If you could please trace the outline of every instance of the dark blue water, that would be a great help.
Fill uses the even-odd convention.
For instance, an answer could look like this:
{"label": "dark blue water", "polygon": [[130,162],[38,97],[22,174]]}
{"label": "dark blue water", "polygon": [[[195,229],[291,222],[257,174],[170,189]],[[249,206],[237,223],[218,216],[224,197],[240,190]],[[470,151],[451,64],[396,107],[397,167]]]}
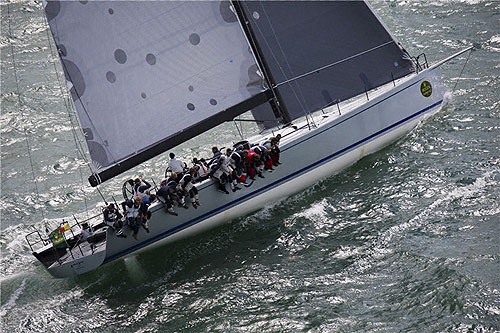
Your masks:
{"label": "dark blue water", "polygon": [[[202,235],[118,261],[74,279],[54,280],[32,256],[23,236],[35,228],[98,210],[101,199],[94,189],[87,188],[88,169],[75,148],[71,121],[65,104],[67,98],[61,87],[60,65],[54,62],[39,2],[20,0],[1,3],[1,88],[1,303],[0,310],[3,332],[113,332],[198,331],[427,332],[499,332],[500,328],[500,5],[499,1],[464,0],[430,0],[372,1],[372,6],[411,54],[425,52],[429,61],[436,61],[472,44],[475,48],[459,79],[467,54],[442,70],[450,91],[458,84],[449,105],[398,142],[298,194]],[[119,197],[122,181],[132,175],[161,175],[166,159],[161,156],[107,184],[103,195]],[[180,157],[207,150],[215,142],[230,142],[231,127],[217,129],[200,141],[187,143],[176,149]]]}

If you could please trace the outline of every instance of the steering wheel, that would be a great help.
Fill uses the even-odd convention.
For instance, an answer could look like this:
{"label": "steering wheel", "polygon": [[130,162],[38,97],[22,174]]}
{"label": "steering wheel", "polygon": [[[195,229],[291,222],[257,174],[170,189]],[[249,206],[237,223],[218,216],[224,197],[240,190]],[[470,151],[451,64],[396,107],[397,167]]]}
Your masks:
{"label": "steering wheel", "polygon": [[132,179],[128,179],[130,180],[125,181],[122,187],[122,193],[125,200],[131,199],[133,198],[134,190],[133,191],[134,182]]}

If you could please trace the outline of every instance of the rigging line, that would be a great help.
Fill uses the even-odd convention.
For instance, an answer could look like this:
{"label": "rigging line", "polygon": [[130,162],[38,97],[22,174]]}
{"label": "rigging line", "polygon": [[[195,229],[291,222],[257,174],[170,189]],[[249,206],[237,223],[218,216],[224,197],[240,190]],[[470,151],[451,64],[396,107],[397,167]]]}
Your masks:
{"label": "rigging line", "polygon": [[[37,196],[37,201],[40,201],[40,196],[38,188],[38,183],[35,174],[33,162],[30,145],[26,128],[27,121],[22,110],[22,104],[18,80],[16,62],[15,62],[13,41],[11,39],[13,38],[11,26],[10,6],[8,1],[7,3],[7,9],[8,23],[9,35],[11,50],[12,63],[13,65],[16,88],[19,106],[19,110],[21,111],[21,115],[23,120],[23,129],[27,147],[31,169],[33,181],[34,181],[35,189]],[[41,211],[43,221],[45,219],[44,210],[43,205]]]}
{"label": "rigging line", "polygon": [[[278,39],[274,28],[264,7],[261,2],[260,5],[266,18],[268,23],[275,38],[278,46],[291,74],[293,74],[289,63],[282,47]],[[305,115],[307,120],[307,115],[310,113],[302,103],[297,94],[293,86],[289,83],[289,87],[290,87]],[[287,77],[282,67],[273,52],[271,51],[271,55],[272,54],[282,73],[284,77]],[[301,90],[299,86],[298,89],[300,93],[304,102],[306,101]],[[271,50],[272,50],[269,44],[265,38],[264,39],[270,50]],[[260,29],[260,27],[256,24],[257,27],[263,36],[265,36]],[[274,86],[278,87],[279,85]]]}
{"label": "rigging line", "polygon": [[473,49],[471,48],[467,58],[461,71],[459,77],[458,77],[453,89],[452,92],[452,94],[455,90],[466,66],[471,54]]}
{"label": "rigging line", "polygon": [[321,67],[306,73],[300,75],[296,77],[282,82],[276,85],[278,86],[275,87],[278,87],[289,82],[297,80],[304,77],[318,72],[328,68],[334,66],[352,59],[365,54],[373,51],[390,44],[395,42],[391,40],[385,43],[381,44],[377,46],[361,52],[351,56],[330,64]]}
{"label": "rigging line", "polygon": [[[87,219],[89,216],[89,212],[88,208],[86,195],[82,187],[83,199],[84,197],[85,210],[87,214]],[[79,170],[80,178],[83,185],[83,177],[82,172],[80,167]]]}

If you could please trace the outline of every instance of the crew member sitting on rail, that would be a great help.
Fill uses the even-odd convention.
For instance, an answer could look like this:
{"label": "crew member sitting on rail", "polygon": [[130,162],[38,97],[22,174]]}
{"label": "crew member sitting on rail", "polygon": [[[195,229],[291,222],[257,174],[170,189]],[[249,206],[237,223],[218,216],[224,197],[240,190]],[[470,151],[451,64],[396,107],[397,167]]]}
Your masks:
{"label": "crew member sitting on rail", "polygon": [[[222,162],[219,157],[219,159],[215,159],[211,162],[210,167],[210,176],[213,181],[217,183],[217,189],[222,192],[228,194],[230,193],[226,190],[226,188],[225,183],[226,185],[227,180],[226,176],[222,167]],[[225,156],[221,156],[221,158],[223,157]]]}
{"label": "crew member sitting on rail", "polygon": [[237,181],[238,177],[236,176],[236,172],[234,172],[234,168],[232,167],[230,158],[224,155],[222,155],[221,157],[220,155],[221,166],[224,173],[232,191],[234,192],[241,189],[237,185]]}
{"label": "crew member sitting on rail", "polygon": [[273,166],[277,166],[281,164],[279,161],[280,155],[279,143],[281,138],[281,134],[278,134],[277,136],[265,141],[263,145],[266,148],[271,150],[271,157],[273,161]]}
{"label": "crew member sitting on rail", "polygon": [[[253,151],[248,151],[247,155],[245,159],[245,163],[247,168],[247,172],[250,179],[255,180],[256,167],[260,166],[261,163],[259,155]],[[265,178],[262,174],[257,172],[258,176],[262,178]]]}
{"label": "crew member sitting on rail", "polygon": [[253,146],[251,150],[258,154],[261,158],[261,162],[257,167],[258,173],[262,173],[264,168],[269,171],[272,172],[273,168],[272,169],[273,163],[270,154],[270,150],[261,145]]}
{"label": "crew member sitting on rail", "polygon": [[243,182],[245,181],[244,176],[244,159],[242,156],[241,150],[239,153],[237,150],[232,151],[229,147],[226,151],[226,157],[228,158],[233,169],[233,176],[236,177],[237,181],[239,182]]}
{"label": "crew member sitting on rail", "polygon": [[173,207],[174,203],[174,199],[171,197],[170,192],[170,188],[171,187],[167,186],[167,183],[166,180],[162,181],[161,185],[158,191],[157,192],[158,199],[166,205],[166,209],[168,213],[176,216],[179,214],[174,211]]}
{"label": "crew member sitting on rail", "polygon": [[134,201],[130,199],[126,201],[122,202],[122,206],[126,220],[128,225],[133,231],[133,237],[138,241],[138,233],[139,227],[142,223],[140,215],[140,206],[141,198],[136,197]]}
{"label": "crew member sitting on rail", "polygon": [[198,192],[197,188],[193,184],[193,175],[197,173],[193,167],[188,174],[184,175],[180,181],[179,182],[178,187],[177,187],[180,193],[180,194],[184,196],[189,195],[192,205],[195,209],[200,205],[198,198]]}
{"label": "crew member sitting on rail", "polygon": [[169,189],[169,195],[174,205],[188,209],[188,207],[185,203],[184,196],[179,192],[178,187],[178,182],[173,180],[167,180],[166,186],[167,185]]}
{"label": "crew member sitting on rail", "polygon": [[204,159],[203,158],[199,160],[197,158],[193,158],[193,162],[194,166],[193,166],[197,172],[193,177],[193,181],[194,183],[203,181],[209,177],[209,169]]}
{"label": "crew member sitting on rail", "polygon": [[156,198],[157,197],[153,194],[146,194],[142,197],[141,202],[140,211],[140,215],[142,219],[142,225],[145,230],[149,233],[149,229],[147,221],[151,218],[151,213],[148,209],[151,204]]}
{"label": "crew member sitting on rail", "polygon": [[104,211],[103,210],[104,223],[110,227],[113,228],[118,238],[119,237],[126,238],[126,235],[123,234],[123,230],[122,229],[123,225],[121,220],[122,216],[119,212],[115,207],[114,203],[110,203]]}

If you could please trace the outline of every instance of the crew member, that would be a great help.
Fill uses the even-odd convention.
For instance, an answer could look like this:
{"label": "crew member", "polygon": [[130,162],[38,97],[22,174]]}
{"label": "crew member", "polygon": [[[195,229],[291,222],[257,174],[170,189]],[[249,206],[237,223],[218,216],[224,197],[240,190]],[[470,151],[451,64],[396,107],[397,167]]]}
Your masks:
{"label": "crew member", "polygon": [[133,192],[133,198],[138,197],[142,198],[141,199],[146,195],[146,191],[150,188],[151,188],[151,186],[143,177],[142,180],[138,178],[137,177],[134,181]]}
{"label": "crew member", "polygon": [[133,200],[129,199],[129,200],[122,202],[122,206],[126,220],[128,225],[133,231],[133,237],[138,241],[138,235],[139,227],[141,223],[140,212],[140,205],[141,199],[137,197]]}
{"label": "crew member", "polygon": [[[228,194],[230,193],[226,190],[225,182],[226,184],[227,180],[225,176],[220,159],[215,159],[211,162],[210,167],[210,176],[213,181],[217,183],[217,189],[222,192]],[[221,158],[223,157],[225,156],[221,156]]]}
{"label": "crew member", "polygon": [[107,208],[103,210],[104,223],[109,226],[113,228],[118,238],[119,237],[126,238],[126,235],[123,234],[123,230],[122,229],[123,225],[121,220],[122,216],[119,212],[115,207],[114,203],[110,203]]}
{"label": "crew member", "polygon": [[184,171],[184,166],[185,168],[186,164],[179,160],[175,158],[175,154],[174,153],[170,153],[169,156],[170,158],[169,163],[168,165],[172,173],[173,172],[174,172],[180,176],[182,175]]}
{"label": "crew member", "polygon": [[188,174],[184,175],[180,181],[179,182],[178,188],[179,190],[184,196],[189,195],[192,205],[195,209],[200,205],[198,197],[198,191],[196,187],[193,183],[193,175],[196,174],[196,170],[193,167]]}
{"label": "crew member", "polygon": [[173,215],[178,216],[178,212],[177,214],[173,209],[174,201],[170,194],[170,187],[166,185],[166,180],[162,182],[160,187],[158,191],[157,190],[157,195],[160,201],[164,203],[166,205],[166,209],[168,213]]}

